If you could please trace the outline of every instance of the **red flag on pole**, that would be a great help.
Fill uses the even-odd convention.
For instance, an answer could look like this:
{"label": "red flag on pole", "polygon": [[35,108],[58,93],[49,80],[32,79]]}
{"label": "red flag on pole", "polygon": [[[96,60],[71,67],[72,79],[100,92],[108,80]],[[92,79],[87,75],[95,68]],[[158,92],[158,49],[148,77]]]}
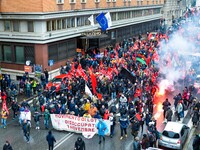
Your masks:
{"label": "red flag on pole", "polygon": [[96,78],[93,72],[90,74],[90,76],[92,84],[93,95],[94,94],[96,94],[96,89],[97,85]]}

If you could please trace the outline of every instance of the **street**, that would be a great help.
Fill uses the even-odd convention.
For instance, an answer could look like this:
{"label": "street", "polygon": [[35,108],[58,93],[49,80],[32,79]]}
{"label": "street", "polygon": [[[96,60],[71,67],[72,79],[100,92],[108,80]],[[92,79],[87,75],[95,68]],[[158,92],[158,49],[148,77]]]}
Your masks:
{"label": "street", "polygon": [[[96,149],[101,150],[128,150],[132,149],[133,137],[130,132],[131,130],[129,127],[128,132],[128,137],[125,139],[120,140],[120,132],[119,125],[118,122],[115,129],[115,133],[113,137],[114,138],[106,137],[106,141],[101,143],[103,144],[98,144],[98,136],[96,135],[91,139],[85,139],[81,134],[71,133],[64,131],[57,131],[53,129],[52,131],[54,136],[55,136],[57,142],[55,144],[55,150],[73,150],[74,148],[74,144],[78,137],[80,136],[84,139],[86,146],[86,150],[92,150]],[[31,139],[29,145],[26,141],[23,135],[22,128],[19,126],[18,119],[12,120],[9,116],[8,121],[8,125],[6,129],[0,128],[0,145],[4,144],[6,140],[10,141],[11,145],[12,145],[14,150],[33,150],[37,149],[40,150],[44,150],[48,149],[48,145],[46,140],[46,136],[49,130],[45,130],[43,123],[43,119],[41,119],[40,124],[41,129],[40,130],[36,130],[35,128],[35,124],[33,120],[33,118],[31,122]],[[157,120],[157,127],[158,131],[162,131],[164,127],[163,118],[162,101],[164,101],[165,97],[158,97],[160,98],[156,99],[155,112],[154,116]],[[184,123],[191,127],[191,117],[187,114],[183,120]],[[192,142],[193,138],[191,138],[189,144],[188,142],[186,146],[185,144],[185,149],[192,149]],[[169,99],[171,104],[173,104],[172,99],[173,95],[169,95]],[[139,135],[140,139],[142,136],[141,131],[140,129]],[[146,133],[146,126],[144,126],[144,130],[143,133]],[[173,117],[173,121],[177,118]],[[12,113],[12,111],[9,112]]]}

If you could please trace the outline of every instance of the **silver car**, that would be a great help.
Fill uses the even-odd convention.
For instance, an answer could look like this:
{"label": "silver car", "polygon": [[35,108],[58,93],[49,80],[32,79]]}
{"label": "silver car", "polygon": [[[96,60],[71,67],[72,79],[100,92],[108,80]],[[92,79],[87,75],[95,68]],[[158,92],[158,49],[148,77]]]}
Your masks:
{"label": "silver car", "polygon": [[167,122],[167,123],[161,135],[159,141],[158,139],[158,144],[160,148],[165,147],[165,148],[176,149],[183,149],[183,147],[188,135],[189,135],[190,129],[187,125],[181,123],[175,122]]}

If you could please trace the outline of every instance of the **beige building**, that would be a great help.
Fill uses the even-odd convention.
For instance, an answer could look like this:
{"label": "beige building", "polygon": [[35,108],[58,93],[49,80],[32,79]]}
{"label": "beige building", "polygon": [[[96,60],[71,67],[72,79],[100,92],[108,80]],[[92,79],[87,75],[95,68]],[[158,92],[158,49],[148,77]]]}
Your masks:
{"label": "beige building", "polygon": [[[162,16],[161,11],[165,0],[0,0],[0,59],[2,71],[4,73],[8,72],[11,76],[12,79],[16,79],[16,77],[21,76],[24,72],[25,61],[30,60],[31,64],[42,65],[43,70],[45,68],[51,69],[48,65],[48,60],[54,60],[54,64],[51,68],[52,72],[56,75],[60,66],[65,64],[67,59],[74,57],[77,53],[76,49],[83,49],[91,47],[103,48],[111,44],[122,41],[125,38],[136,36],[140,33],[145,33],[148,31],[153,31],[159,27]],[[88,18],[93,14],[95,19],[95,17],[102,12],[110,12],[112,20],[112,27],[108,29],[106,37],[98,37],[94,38],[87,37],[83,37],[83,33],[94,30],[99,29],[99,25],[95,20],[95,25],[91,26]],[[86,38],[88,41],[88,45],[86,45]],[[34,75],[34,72],[29,74]]]}
{"label": "beige building", "polygon": [[189,3],[188,0],[165,0],[164,3],[164,5],[162,9],[163,19],[165,19],[165,22],[168,26],[172,24],[172,20],[175,19],[177,19],[182,16],[184,12],[186,9],[187,4]]}

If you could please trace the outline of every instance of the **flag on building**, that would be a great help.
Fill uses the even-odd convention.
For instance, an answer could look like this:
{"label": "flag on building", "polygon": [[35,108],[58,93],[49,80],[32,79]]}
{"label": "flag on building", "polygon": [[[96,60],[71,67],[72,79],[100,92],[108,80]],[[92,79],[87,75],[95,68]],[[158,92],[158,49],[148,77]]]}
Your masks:
{"label": "flag on building", "polygon": [[94,26],[94,16],[92,15],[87,19],[89,20],[91,25]]}
{"label": "flag on building", "polygon": [[101,27],[102,31],[106,31],[107,29],[107,28],[111,27],[112,23],[109,11],[106,15],[102,12],[103,13],[101,13],[96,17],[96,21],[98,22]]}

